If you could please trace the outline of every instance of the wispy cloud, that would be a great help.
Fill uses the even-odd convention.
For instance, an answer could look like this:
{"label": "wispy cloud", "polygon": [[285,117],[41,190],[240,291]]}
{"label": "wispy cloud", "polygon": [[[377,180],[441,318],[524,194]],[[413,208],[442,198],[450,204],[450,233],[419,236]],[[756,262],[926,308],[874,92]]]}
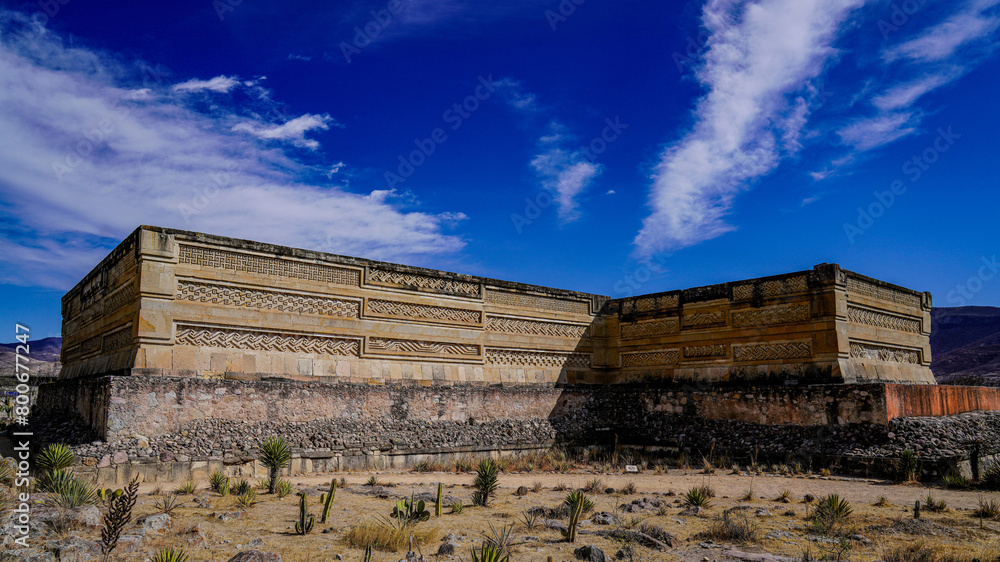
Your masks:
{"label": "wispy cloud", "polygon": [[[47,29],[33,26],[19,12],[0,11],[0,230],[3,265],[1,283],[36,284],[65,289],[73,284],[125,235],[142,223],[190,229],[366,257],[420,262],[430,255],[455,252],[463,248],[464,240],[447,232],[465,217],[460,213],[426,213],[407,210],[409,203],[393,197],[349,192],[340,185],[327,183],[324,173],[339,164],[305,165],[279,147],[258,138],[305,142],[304,134],[333,124],[328,116],[304,115],[266,128],[258,112],[241,109],[225,92],[236,87],[237,77],[174,84],[162,79],[143,85],[135,65],[121,62],[120,57],[68,45]],[[218,96],[210,114],[201,112],[187,100],[189,93],[201,89]],[[253,123],[249,130],[233,130],[236,123]]]}
{"label": "wispy cloud", "polygon": [[334,120],[328,115],[318,115],[306,114],[287,121],[281,125],[269,126],[251,122],[242,122],[232,127],[233,131],[246,132],[262,140],[278,140],[289,141],[296,146],[312,149],[317,149],[319,145],[318,141],[305,138],[306,133],[313,130],[329,130],[329,124]]}
{"label": "wispy cloud", "polygon": [[172,87],[173,91],[178,92],[186,92],[209,91],[220,93],[227,93],[241,82],[235,77],[223,76],[219,76],[208,80],[204,80],[192,79],[182,83],[177,84]]}
{"label": "wispy cloud", "polygon": [[562,135],[557,133],[544,136],[539,142],[542,151],[534,157],[531,163],[541,182],[542,188],[552,193],[557,205],[558,218],[564,223],[576,220],[580,215],[577,199],[579,195],[585,192],[592,182],[601,172],[600,166],[587,160],[581,151],[565,148],[570,142]]}
{"label": "wispy cloud", "polygon": [[[541,188],[550,192],[556,204],[559,220],[563,223],[571,222],[581,217],[577,198],[585,192],[602,171],[602,167],[588,159],[580,147],[576,136],[569,132],[566,126],[556,118],[551,118],[537,141],[538,151],[531,161],[531,165],[538,179]],[[513,110],[529,116],[540,116],[549,112],[534,93],[527,91],[519,81],[509,78],[503,78],[494,82],[500,95]]]}
{"label": "wispy cloud", "polygon": [[[903,81],[892,81],[882,85],[870,99],[870,104],[878,110],[874,115],[860,116],[838,131],[844,143],[859,151],[867,151],[917,132],[923,113],[914,105],[921,97],[958,79],[996,49],[995,41],[991,41],[1000,25],[1000,17],[993,8],[1000,4],[1000,0],[972,0],[959,5],[959,10],[942,21],[931,25],[915,34],[915,36],[885,49],[882,58],[888,68],[893,68],[892,76],[904,75]],[[885,68],[878,68],[884,74]]]}
{"label": "wispy cloud", "polygon": [[800,132],[808,117],[813,91],[809,82],[819,76],[836,51],[832,47],[842,20],[864,0],[764,0],[753,2],[730,0],[710,0],[703,10],[702,21],[710,35],[703,65],[697,70],[697,78],[708,92],[697,102],[693,130],[665,150],[655,170],[650,200],[651,213],[635,240],[637,255],[647,257],[658,251],[670,251],[716,237],[735,228],[724,221],[736,195],[754,180],[773,170],[783,156],[797,151]]}
{"label": "wispy cloud", "polygon": [[987,10],[997,5],[1000,1],[996,0],[971,0],[964,9],[916,37],[886,51],[885,58],[890,61],[903,58],[919,62],[933,62],[945,60],[950,57],[961,47],[990,35],[1000,27],[1000,18],[995,13],[987,14]]}

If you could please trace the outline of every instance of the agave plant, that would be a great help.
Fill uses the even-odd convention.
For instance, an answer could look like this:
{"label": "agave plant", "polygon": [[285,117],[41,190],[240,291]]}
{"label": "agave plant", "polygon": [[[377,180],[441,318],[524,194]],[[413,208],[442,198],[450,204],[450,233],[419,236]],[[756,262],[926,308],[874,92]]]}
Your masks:
{"label": "agave plant", "polygon": [[165,548],[157,551],[152,558],[152,562],[186,562],[188,559],[188,555],[181,549]]}
{"label": "agave plant", "polygon": [[710,494],[703,487],[697,487],[689,490],[685,495],[682,501],[683,505],[691,507],[707,508],[711,506]]}
{"label": "agave plant", "polygon": [[50,444],[37,455],[35,461],[35,466],[39,469],[45,472],[69,468],[74,465],[76,461],[76,457],[69,447],[63,444]]}
{"label": "agave plant", "polygon": [[594,502],[588,498],[584,492],[580,491],[575,491],[568,494],[564,501],[564,503],[568,506],[568,510],[571,514],[575,510],[577,505],[581,505],[581,513],[586,513],[590,511],[594,508]]}
{"label": "agave plant", "polygon": [[496,545],[490,542],[484,542],[478,551],[475,549],[471,549],[471,554],[472,562],[509,562],[509,555],[503,553],[503,551]]}
{"label": "agave plant", "polygon": [[243,507],[248,508],[253,506],[256,502],[257,496],[257,492],[251,488],[246,490],[238,495],[237,499],[239,504]]}
{"label": "agave plant", "polygon": [[275,493],[275,489],[280,472],[291,461],[291,453],[290,446],[286,440],[280,437],[273,437],[264,441],[260,447],[261,463],[269,469],[269,486],[268,490],[271,494]]}
{"label": "agave plant", "polygon": [[218,493],[223,483],[228,481],[228,477],[222,472],[217,470],[212,473],[210,477],[209,484],[211,489]]}
{"label": "agave plant", "polygon": [[280,478],[275,488],[275,492],[279,498],[283,498],[289,495],[293,492],[293,484],[289,480]]}
{"label": "agave plant", "polygon": [[37,479],[37,486],[39,490],[59,494],[63,487],[75,479],[74,473],[68,469],[55,469],[44,473]]}
{"label": "agave plant", "polygon": [[477,469],[477,474],[473,485],[475,489],[473,496],[473,503],[487,508],[490,497],[494,494],[498,486],[498,482],[499,466],[493,459],[482,459]]}
{"label": "agave plant", "polygon": [[97,500],[97,496],[95,488],[89,483],[76,478],[71,478],[70,480],[61,482],[58,489],[54,490],[57,494],[54,500],[55,504],[65,508],[74,508],[82,506],[95,504]]}

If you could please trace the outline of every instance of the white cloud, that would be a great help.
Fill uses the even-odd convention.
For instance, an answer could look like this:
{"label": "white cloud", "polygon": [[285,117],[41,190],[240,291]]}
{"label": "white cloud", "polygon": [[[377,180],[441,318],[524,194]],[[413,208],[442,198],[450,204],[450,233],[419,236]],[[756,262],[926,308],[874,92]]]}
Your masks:
{"label": "white cloud", "polygon": [[901,58],[905,58],[920,62],[930,62],[939,61],[949,58],[962,46],[992,34],[1000,25],[1000,18],[993,14],[986,15],[985,11],[1000,3],[1000,0],[975,0],[968,3],[967,8],[937,25],[930,28],[915,38],[886,51],[885,58],[890,61]]}
{"label": "white cloud", "polygon": [[294,145],[312,149],[319,148],[319,143],[314,140],[305,138],[305,133],[312,130],[327,130],[332,119],[329,115],[318,115],[306,114],[290,120],[281,125],[271,126],[249,122],[240,123],[232,127],[232,131],[246,132],[262,140],[278,140],[291,141]]}
{"label": "white cloud", "polygon": [[864,0],[762,0],[754,2],[731,0],[710,0],[703,10],[702,22],[710,34],[704,61],[696,76],[708,92],[698,101],[695,112],[696,122],[689,133],[665,150],[655,171],[650,201],[652,211],[635,240],[637,254],[647,257],[658,251],[670,251],[716,237],[735,228],[724,221],[735,196],[751,182],[771,171],[783,156],[797,152],[800,133],[808,117],[812,89],[808,82],[818,76],[835,52],[831,45],[845,16],[861,4]]}
{"label": "white cloud", "polygon": [[909,125],[914,121],[913,114],[902,112],[858,120],[838,131],[843,142],[852,146],[856,149],[864,151],[883,145],[915,132],[915,127]]}
{"label": "white cloud", "polygon": [[174,85],[172,89],[176,92],[185,92],[210,91],[220,93],[225,93],[229,91],[240,83],[236,77],[219,76],[208,80],[202,80],[192,79],[185,82]]}
{"label": "white cloud", "polygon": [[925,94],[950,81],[952,77],[935,74],[893,87],[872,99],[872,104],[879,109],[886,112],[909,106]]}
{"label": "white cloud", "polygon": [[[135,96],[136,80],[123,80],[131,71],[114,56],[64,46],[60,38],[41,28],[28,33],[8,23],[24,16],[0,11],[0,164],[0,260],[3,264],[0,282],[68,288],[138,224],[154,224],[358,256],[410,262],[462,249],[463,239],[443,232],[465,217],[459,213],[438,214],[408,211],[395,200],[379,194],[351,193],[339,186],[312,180],[329,168],[306,166],[280,151],[231,128],[246,117],[240,109],[217,104],[210,115],[197,112],[168,83],[142,85],[153,92]],[[304,121],[268,132],[279,139],[295,139],[317,121]]]}
{"label": "white cloud", "polygon": [[570,222],[579,218],[577,197],[584,192],[601,172],[601,166],[586,160],[581,151],[570,151],[555,144],[543,143],[548,145],[545,150],[534,157],[531,163],[542,184],[542,188],[550,192],[557,204],[557,213],[562,222]]}

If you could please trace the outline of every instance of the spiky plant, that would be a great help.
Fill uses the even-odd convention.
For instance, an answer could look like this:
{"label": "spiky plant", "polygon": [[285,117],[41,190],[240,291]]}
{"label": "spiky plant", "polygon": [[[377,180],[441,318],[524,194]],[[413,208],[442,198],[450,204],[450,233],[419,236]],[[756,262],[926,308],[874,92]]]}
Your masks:
{"label": "spiky plant", "polygon": [[333,499],[334,500],[337,488],[337,483],[336,478],[332,478],[330,486],[330,491],[326,494],[321,494],[320,500],[323,505],[320,522],[325,524],[327,521],[332,504]]}
{"label": "spiky plant", "polygon": [[68,469],[53,469],[42,474],[37,481],[37,486],[39,490],[58,494],[66,486],[75,479],[74,473]]}
{"label": "spiky plant", "polygon": [[177,490],[177,493],[188,495],[194,494],[197,489],[197,483],[192,480],[187,480],[180,485]]}
{"label": "spiky plant", "polygon": [[228,481],[228,477],[222,472],[217,470],[212,473],[209,481],[210,487],[212,491],[219,492],[220,489],[223,483]]}
{"label": "spiky plant", "polygon": [[919,464],[918,458],[915,452],[910,449],[905,449],[900,454],[899,458],[894,462],[893,467],[894,475],[896,480],[901,481],[908,482],[917,480]]}
{"label": "spiky plant", "polygon": [[275,489],[276,494],[280,499],[285,497],[289,495],[293,492],[293,487],[292,483],[288,480],[284,479],[279,479]]}
{"label": "spiky plant", "polygon": [[248,492],[253,490],[253,486],[245,479],[239,479],[236,483],[232,488],[232,492],[236,495],[242,495]]}
{"label": "spiky plant", "polygon": [[58,488],[53,491],[57,494],[54,499],[54,503],[59,506],[65,508],[74,508],[86,505],[91,505],[96,503],[97,499],[96,491],[91,484],[82,480],[75,478],[62,482]]}
{"label": "spiky plant", "polygon": [[159,510],[169,515],[176,509],[183,505],[179,500],[178,494],[174,493],[164,495],[153,504]]}
{"label": "spiky plant", "polygon": [[711,506],[710,496],[703,487],[696,487],[690,489],[684,496],[682,502],[684,506],[692,507],[707,508]]}
{"label": "spiky plant", "polygon": [[237,500],[240,505],[245,508],[249,508],[253,506],[256,502],[257,496],[257,492],[251,488],[246,490],[238,495]]}
{"label": "spiky plant", "polygon": [[64,444],[55,443],[49,445],[36,455],[35,466],[42,471],[46,472],[68,468],[73,466],[76,461],[76,456],[69,447]]}
{"label": "spiky plant", "polygon": [[291,451],[290,446],[284,438],[278,437],[273,437],[264,441],[260,446],[261,462],[269,471],[269,486],[268,490],[271,494],[275,493],[275,488],[280,471],[287,466],[291,459]]}
{"label": "spiky plant", "polygon": [[231,492],[231,487],[230,480],[227,478],[223,480],[219,487],[218,492],[221,496],[226,496]]}
{"label": "spiky plant", "polygon": [[488,507],[490,497],[495,494],[498,484],[499,467],[493,459],[482,459],[479,464],[473,486],[476,490],[473,494],[473,504]]}
{"label": "spiky plant", "polygon": [[581,505],[582,513],[586,513],[590,511],[594,508],[594,502],[588,498],[586,494],[582,491],[575,491],[568,494],[563,502],[567,506],[570,513],[575,510],[577,505]]}
{"label": "spiky plant", "polygon": [[189,556],[181,549],[165,548],[157,551],[152,558],[152,562],[187,562]]}
{"label": "spiky plant", "polygon": [[132,510],[137,499],[139,483],[136,475],[120,496],[114,498],[110,503],[108,512],[104,517],[104,525],[101,535],[101,546],[104,562],[108,562],[112,552],[116,547],[122,531],[132,518]]}
{"label": "spiky plant", "polygon": [[[586,496],[581,493],[583,492],[577,492],[582,496],[579,500],[571,504],[572,509],[570,513],[570,519],[566,530],[561,531],[567,542],[574,543],[576,538],[578,524],[583,512],[586,499]],[[566,501],[570,501],[568,497]]]}
{"label": "spiky plant", "polygon": [[305,493],[300,494],[299,513],[299,520],[295,525],[295,529],[298,534],[303,535],[308,534],[313,528],[315,521],[315,517],[308,514],[307,498]]}
{"label": "spiky plant", "polygon": [[478,551],[474,547],[471,551],[472,562],[509,562],[509,555],[504,554],[497,546],[489,542],[484,542]]}
{"label": "spiky plant", "polygon": [[458,515],[462,514],[464,510],[464,503],[460,500],[455,500],[452,505],[452,513]]}

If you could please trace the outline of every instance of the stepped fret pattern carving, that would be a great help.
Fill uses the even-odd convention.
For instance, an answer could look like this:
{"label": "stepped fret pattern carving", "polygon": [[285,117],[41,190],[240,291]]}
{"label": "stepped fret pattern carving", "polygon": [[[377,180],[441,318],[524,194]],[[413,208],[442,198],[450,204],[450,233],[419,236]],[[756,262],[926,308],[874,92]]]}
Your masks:
{"label": "stepped fret pattern carving", "polygon": [[373,268],[368,270],[366,278],[368,283],[386,286],[413,287],[421,289],[479,297],[481,288],[480,284],[464,281],[412,274],[382,269]]}
{"label": "stepped fret pattern carving", "polygon": [[75,359],[101,350],[102,344],[102,335],[97,335],[84,340],[77,346],[68,350],[67,355],[68,358]]}
{"label": "stepped fret pattern carving", "polygon": [[589,314],[589,303],[587,302],[560,299],[515,293],[506,291],[490,290],[488,289],[485,294],[485,302],[492,304],[531,309],[538,309],[579,314]]}
{"label": "stepped fret pattern carving", "polygon": [[683,318],[683,323],[685,328],[696,328],[713,326],[725,324],[725,311],[708,312],[689,314],[685,314]]}
{"label": "stepped fret pattern carving", "polygon": [[333,337],[292,334],[288,333],[268,332],[223,328],[213,328],[185,325],[177,325],[176,343],[185,345],[245,349],[264,351],[309,353],[333,355],[359,355],[359,340]]}
{"label": "stepped fret pattern carving", "polygon": [[623,353],[621,359],[623,367],[657,366],[664,365],[673,365],[679,362],[679,350],[664,350],[660,351]]}
{"label": "stepped fret pattern carving", "polygon": [[732,318],[733,327],[744,327],[763,326],[808,321],[810,317],[810,308],[808,302],[799,304],[793,304],[733,311]]}
{"label": "stepped fret pattern carving", "polygon": [[852,341],[850,344],[850,355],[855,358],[886,361],[910,364],[920,364],[920,350],[901,348],[882,345],[878,345]]}
{"label": "stepped fret pattern carving", "polygon": [[493,348],[486,348],[486,363],[500,365],[585,369],[590,368],[590,354],[585,354],[546,352]]}
{"label": "stepped fret pattern carving", "polygon": [[918,295],[901,291],[869,282],[853,276],[848,276],[846,280],[846,287],[849,295],[855,295],[899,304],[909,306],[916,308],[920,308],[922,304],[922,298]]}
{"label": "stepped fret pattern carving", "polygon": [[589,337],[589,327],[585,325],[570,324],[511,318],[488,315],[486,329],[492,331],[510,333],[571,338],[582,338]]}
{"label": "stepped fret pattern carving", "polygon": [[804,358],[811,357],[811,340],[802,340],[800,341],[751,344],[733,346],[733,356],[735,361],[740,362]]}
{"label": "stepped fret pattern carving", "polygon": [[277,258],[185,245],[180,245],[179,262],[189,264],[250,273],[303,279],[345,285],[358,286],[360,282],[359,272],[354,270]]}
{"label": "stepped fret pattern carving", "polygon": [[718,345],[688,346],[683,348],[684,358],[690,358],[717,357],[725,357],[727,354],[727,346],[720,344]]}
{"label": "stepped fret pattern carving", "polygon": [[[805,275],[782,279],[770,280],[758,283],[759,290],[762,297],[772,297],[806,291],[808,288],[808,281]],[[744,284],[733,287],[733,296],[734,300],[740,300],[749,299],[754,297],[754,284]]]}
{"label": "stepped fret pattern carving", "polygon": [[472,357],[480,356],[480,345],[440,342],[382,338],[370,338],[368,342],[367,351],[373,352],[396,353],[410,353],[430,355],[452,355]]}
{"label": "stepped fret pattern carving", "polygon": [[127,285],[124,285],[121,289],[107,297],[104,304],[104,313],[109,314],[135,301],[135,283],[130,281]]}
{"label": "stepped fret pattern carving", "polygon": [[369,299],[367,303],[367,310],[369,314],[402,317],[429,320],[436,320],[460,323],[479,326],[483,315],[480,311],[409,303],[376,299]]}
{"label": "stepped fret pattern carving", "polygon": [[638,338],[666,334],[679,333],[679,318],[666,318],[651,321],[634,323],[623,323],[620,328],[621,338]]}
{"label": "stepped fret pattern carving", "polygon": [[123,348],[131,345],[133,341],[131,325],[104,336],[103,341],[103,351],[108,352]]}
{"label": "stepped fret pattern carving", "polygon": [[920,333],[921,322],[914,318],[894,315],[863,308],[848,306],[848,320],[855,323],[907,332],[916,333]]}
{"label": "stepped fret pattern carving", "polygon": [[320,314],[344,317],[359,317],[359,302],[354,301],[305,295],[301,294],[186,281],[179,281],[177,290],[176,299],[215,304],[309,314]]}

